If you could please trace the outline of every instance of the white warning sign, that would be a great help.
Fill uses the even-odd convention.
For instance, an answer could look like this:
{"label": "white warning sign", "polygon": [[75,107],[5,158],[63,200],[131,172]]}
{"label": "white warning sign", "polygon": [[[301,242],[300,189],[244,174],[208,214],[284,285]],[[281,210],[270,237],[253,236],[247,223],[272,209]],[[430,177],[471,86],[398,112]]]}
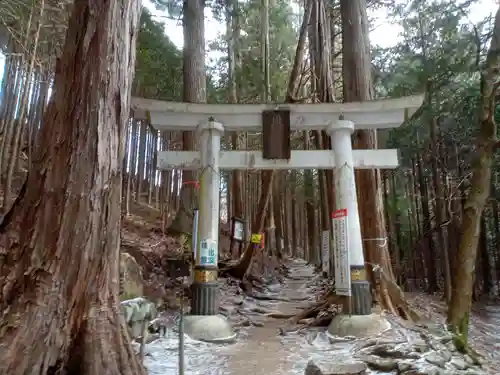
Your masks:
{"label": "white warning sign", "polygon": [[332,212],[333,234],[334,265],[335,275],[335,287],[337,295],[347,296],[351,295],[350,264],[349,248],[348,244],[347,209],[340,209]]}
{"label": "white warning sign", "polygon": [[329,272],[330,258],[330,230],[324,230],[326,231],[322,231],[322,239],[321,248],[322,272],[328,274]]}

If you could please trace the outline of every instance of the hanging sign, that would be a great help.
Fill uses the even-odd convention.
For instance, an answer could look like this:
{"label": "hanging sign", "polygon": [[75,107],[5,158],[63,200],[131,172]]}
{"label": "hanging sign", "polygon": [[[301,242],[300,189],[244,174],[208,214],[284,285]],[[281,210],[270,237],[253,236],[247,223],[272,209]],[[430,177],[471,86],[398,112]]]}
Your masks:
{"label": "hanging sign", "polygon": [[244,226],[244,222],[232,219],[234,220],[233,226],[234,226],[233,238],[237,241],[243,242],[244,240],[245,229]]}
{"label": "hanging sign", "polygon": [[262,240],[263,237],[262,234],[258,233],[259,234],[252,234],[251,237],[251,243],[256,244],[260,244]]}
{"label": "hanging sign", "polygon": [[322,267],[322,272],[328,274],[329,270],[330,258],[330,230],[324,230],[326,231],[322,231],[321,253]]}
{"label": "hanging sign", "polygon": [[200,247],[198,250],[199,256],[198,261],[198,265],[203,266],[217,266],[218,262],[218,252],[217,241],[212,239],[204,239],[200,241]]}
{"label": "hanging sign", "polygon": [[332,216],[333,230],[333,239],[335,280],[336,295],[351,296],[350,262],[348,242],[347,218],[347,209],[341,209],[333,212]]}

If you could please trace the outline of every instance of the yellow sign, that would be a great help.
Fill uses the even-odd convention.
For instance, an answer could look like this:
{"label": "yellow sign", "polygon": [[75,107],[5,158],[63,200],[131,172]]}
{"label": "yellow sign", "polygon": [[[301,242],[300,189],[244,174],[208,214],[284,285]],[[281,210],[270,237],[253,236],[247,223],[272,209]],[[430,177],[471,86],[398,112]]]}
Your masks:
{"label": "yellow sign", "polygon": [[209,282],[216,281],[218,277],[218,271],[216,270],[204,270],[196,269],[194,272],[194,279],[196,282],[205,283]]}
{"label": "yellow sign", "polygon": [[260,244],[262,239],[262,234],[252,234],[251,237],[251,243],[258,244]]}
{"label": "yellow sign", "polygon": [[365,281],[366,279],[366,274],[365,269],[351,269],[350,273],[351,275],[351,281]]}

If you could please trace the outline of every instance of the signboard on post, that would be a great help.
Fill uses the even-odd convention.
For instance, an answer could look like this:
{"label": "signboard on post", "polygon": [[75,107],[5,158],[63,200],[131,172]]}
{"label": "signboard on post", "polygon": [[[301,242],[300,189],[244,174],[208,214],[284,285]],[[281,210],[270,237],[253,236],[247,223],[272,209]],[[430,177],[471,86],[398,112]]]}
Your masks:
{"label": "signboard on post", "polygon": [[347,219],[348,221],[347,213],[347,209],[340,209],[335,211],[334,211],[332,215],[334,247],[334,259],[335,281],[336,295],[351,296],[350,262],[348,240]]}
{"label": "signboard on post", "polygon": [[218,262],[218,254],[217,241],[210,239],[203,239],[200,243],[200,248],[198,249],[199,255],[198,265],[203,266],[217,266]]}
{"label": "signboard on post", "polygon": [[330,230],[324,230],[326,231],[322,231],[321,254],[322,266],[322,272],[326,274],[330,273],[329,272],[330,258]]}

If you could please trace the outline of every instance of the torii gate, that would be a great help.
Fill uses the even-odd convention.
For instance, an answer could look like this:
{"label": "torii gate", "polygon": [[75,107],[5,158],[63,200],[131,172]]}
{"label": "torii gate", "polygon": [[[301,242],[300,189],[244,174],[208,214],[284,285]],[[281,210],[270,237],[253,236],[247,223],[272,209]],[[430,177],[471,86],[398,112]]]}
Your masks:
{"label": "torii gate", "polygon": [[[371,298],[370,287],[364,271],[363,243],[361,232],[354,173],[354,169],[389,169],[398,167],[398,151],[394,149],[352,150],[351,135],[354,130],[369,130],[396,128],[423,103],[423,96],[398,98],[352,103],[284,104],[202,104],[166,102],[133,97],[132,102],[133,115],[137,119],[148,119],[153,127],[160,131],[197,131],[200,138],[200,152],[190,151],[163,151],[158,154],[157,168],[162,170],[178,168],[201,170],[197,252],[192,290],[191,317],[185,320],[186,331],[191,337],[209,341],[229,340],[234,338],[233,331],[227,322],[218,316],[217,280],[218,246],[220,211],[220,170],[249,169],[335,169],[336,207],[348,215],[348,219],[335,226],[337,230],[334,235],[336,241],[335,248],[336,287],[338,294],[351,295],[352,315],[371,315]],[[332,150],[311,150],[291,151],[289,159],[268,160],[259,151],[221,151],[221,136],[225,130],[249,132],[263,130],[263,113],[267,111],[285,111],[289,117],[289,130],[326,130],[331,139]]]}

